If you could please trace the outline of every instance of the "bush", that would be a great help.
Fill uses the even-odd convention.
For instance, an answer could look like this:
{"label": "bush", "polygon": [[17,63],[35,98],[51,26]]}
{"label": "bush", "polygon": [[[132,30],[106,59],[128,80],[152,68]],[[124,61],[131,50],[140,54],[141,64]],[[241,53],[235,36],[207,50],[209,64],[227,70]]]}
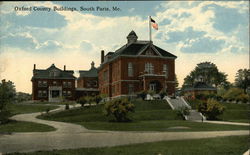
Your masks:
{"label": "bush", "polygon": [[144,100],[145,100],[147,93],[147,91],[143,91],[145,90],[142,91],[137,94],[138,97],[143,99]]}
{"label": "bush", "polygon": [[224,114],[223,113],[225,109],[225,107],[221,104],[215,100],[213,99],[209,99],[205,102],[201,102],[203,103],[198,104],[198,111],[205,115],[208,119],[212,120],[216,120],[218,115]]}
{"label": "bush", "polygon": [[102,98],[100,95],[98,95],[94,97],[94,102],[95,100],[96,104],[99,104],[101,102]]}
{"label": "bush", "polygon": [[69,104],[65,104],[65,110],[71,109],[69,107]]}
{"label": "bush", "polygon": [[165,90],[161,90],[159,94],[162,100],[167,94],[167,92]]}
{"label": "bush", "polygon": [[87,101],[85,97],[81,97],[78,99],[78,103],[80,103],[83,108],[84,106],[85,103],[86,105]]}
{"label": "bush", "polygon": [[236,100],[238,97],[239,96],[243,94],[244,94],[244,90],[239,88],[231,88],[226,92],[224,92],[226,93],[222,96],[224,100],[225,99],[231,101]]}
{"label": "bush", "polygon": [[126,122],[131,120],[127,118],[127,114],[130,112],[134,112],[134,108],[135,108],[134,104],[130,103],[127,98],[122,98],[124,99],[115,99],[108,102],[106,102],[105,107],[104,105],[106,116],[108,116],[113,115],[115,118],[117,122]]}

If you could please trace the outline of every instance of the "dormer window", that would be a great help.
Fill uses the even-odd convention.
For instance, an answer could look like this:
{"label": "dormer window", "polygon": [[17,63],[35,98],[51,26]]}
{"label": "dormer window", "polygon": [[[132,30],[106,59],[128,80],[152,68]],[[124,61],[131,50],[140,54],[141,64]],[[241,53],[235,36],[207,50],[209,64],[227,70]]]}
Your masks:
{"label": "dormer window", "polygon": [[59,71],[55,70],[51,70],[53,71],[50,71],[50,75],[51,77],[55,77],[59,76]]}

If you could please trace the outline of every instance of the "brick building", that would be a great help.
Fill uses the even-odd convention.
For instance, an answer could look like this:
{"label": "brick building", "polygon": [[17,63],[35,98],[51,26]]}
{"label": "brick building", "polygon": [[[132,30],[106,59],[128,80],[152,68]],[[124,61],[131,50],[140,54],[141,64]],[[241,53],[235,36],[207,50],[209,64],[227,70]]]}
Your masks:
{"label": "brick building", "polygon": [[70,100],[74,100],[75,90],[75,79],[77,79],[73,76],[74,72],[73,70],[66,70],[66,66],[64,66],[64,70],[62,70],[58,68],[53,64],[48,68],[44,70],[40,69],[36,69],[36,65],[34,63],[33,76],[31,80],[32,82],[32,99],[35,100],[46,100],[51,102],[55,102],[60,101],[63,97],[66,99]]}
{"label": "brick building", "polygon": [[94,62],[91,63],[91,68],[88,70],[81,70],[79,71],[80,75],[78,79],[77,80],[76,97],[76,99],[82,96],[91,96],[99,94],[98,85],[98,75],[97,68],[95,66]]}
{"label": "brick building", "polygon": [[169,95],[175,94],[175,62],[176,56],[162,49],[155,45],[150,41],[139,41],[137,36],[135,32],[131,31],[127,37],[127,44],[118,49],[114,52],[110,52],[105,55],[103,50],[101,53],[101,62],[100,66],[98,70],[99,88],[101,94],[106,94],[110,97],[131,96],[143,90],[151,90],[157,92],[161,91],[162,89],[166,90]]}

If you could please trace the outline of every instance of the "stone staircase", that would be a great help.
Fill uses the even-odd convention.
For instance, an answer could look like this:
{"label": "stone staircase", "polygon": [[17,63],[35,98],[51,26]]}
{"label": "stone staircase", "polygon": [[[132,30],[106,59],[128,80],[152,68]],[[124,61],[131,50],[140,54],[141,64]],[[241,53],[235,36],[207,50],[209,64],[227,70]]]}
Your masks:
{"label": "stone staircase", "polygon": [[200,121],[198,120],[202,121],[202,119],[205,120],[207,119],[199,112],[195,110],[192,110],[191,105],[190,107],[186,101],[185,101],[183,97],[179,97],[173,98],[165,97],[165,99],[166,99],[173,110],[176,110],[187,107],[187,108],[191,110],[189,110],[190,114],[188,115],[184,115],[185,119],[187,120],[196,121]]}

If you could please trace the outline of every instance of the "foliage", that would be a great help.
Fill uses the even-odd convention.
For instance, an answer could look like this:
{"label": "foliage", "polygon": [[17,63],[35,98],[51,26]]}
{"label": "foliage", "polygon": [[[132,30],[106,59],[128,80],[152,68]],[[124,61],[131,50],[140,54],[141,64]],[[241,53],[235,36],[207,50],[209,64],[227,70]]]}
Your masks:
{"label": "foliage", "polygon": [[70,109],[69,104],[65,104],[65,110],[69,110]]}
{"label": "foliage", "polygon": [[145,100],[147,93],[148,92],[144,90],[140,92],[136,95],[139,97],[143,99],[144,100]]}
{"label": "foliage", "polygon": [[177,80],[177,75],[175,73],[175,88],[177,89],[179,85],[178,78]]}
{"label": "foliage", "polygon": [[0,124],[3,123],[7,122],[8,118],[10,115],[10,113],[8,109],[7,110],[7,105],[12,103],[14,101],[16,92],[15,87],[13,83],[14,82],[9,81],[7,82],[4,80],[3,79],[1,83],[0,81]]}
{"label": "foliage", "polygon": [[85,106],[83,105],[87,103],[87,102],[86,98],[83,96],[84,97],[80,97],[78,100],[78,104],[79,102],[83,108]]}
{"label": "foliage", "polygon": [[102,96],[100,95],[98,95],[94,97],[94,102],[95,100],[96,104],[99,104],[102,100]]}
{"label": "foliage", "polygon": [[226,91],[222,97],[223,97],[223,99],[231,101],[234,100],[243,101],[241,102],[246,102],[249,98],[250,97],[246,94],[245,94],[243,89],[237,88],[231,88],[227,91]]}
{"label": "foliage", "polygon": [[159,94],[162,100],[167,94],[167,92],[163,89],[162,89]]}
{"label": "foliage", "polygon": [[183,86],[193,86],[196,80],[201,78],[202,76],[203,81],[210,85],[215,85],[216,87],[221,85],[225,87],[230,84],[229,83],[227,80],[227,75],[224,73],[219,71],[216,65],[210,62],[204,62],[197,64],[197,65],[193,71],[191,71],[191,73],[184,78],[184,82]]}
{"label": "foliage", "polygon": [[236,87],[244,89],[245,94],[246,93],[247,87],[250,86],[250,69],[239,69],[236,74],[235,83]]}
{"label": "foliage", "polygon": [[213,99],[208,99],[208,100],[199,104],[198,105],[198,111],[205,115],[208,119],[213,120],[217,119],[217,116],[223,114],[223,113],[225,109],[225,107],[221,104],[215,100]]}
{"label": "foliage", "polygon": [[175,111],[175,112],[177,116],[178,117],[184,119],[182,120],[186,119],[182,116],[185,115],[186,116],[190,114],[190,109],[187,107],[182,107],[176,110]]}
{"label": "foliage", "polygon": [[130,112],[134,112],[134,108],[135,108],[134,104],[130,103],[127,98],[123,98],[121,99],[115,99],[110,101],[105,104],[105,111],[107,116],[112,115],[114,116],[117,122],[125,122],[130,120],[127,118],[127,114]]}
{"label": "foliage", "polygon": [[28,101],[32,99],[31,94],[22,92],[18,92],[17,94],[16,92],[16,98],[17,102],[19,102]]}

